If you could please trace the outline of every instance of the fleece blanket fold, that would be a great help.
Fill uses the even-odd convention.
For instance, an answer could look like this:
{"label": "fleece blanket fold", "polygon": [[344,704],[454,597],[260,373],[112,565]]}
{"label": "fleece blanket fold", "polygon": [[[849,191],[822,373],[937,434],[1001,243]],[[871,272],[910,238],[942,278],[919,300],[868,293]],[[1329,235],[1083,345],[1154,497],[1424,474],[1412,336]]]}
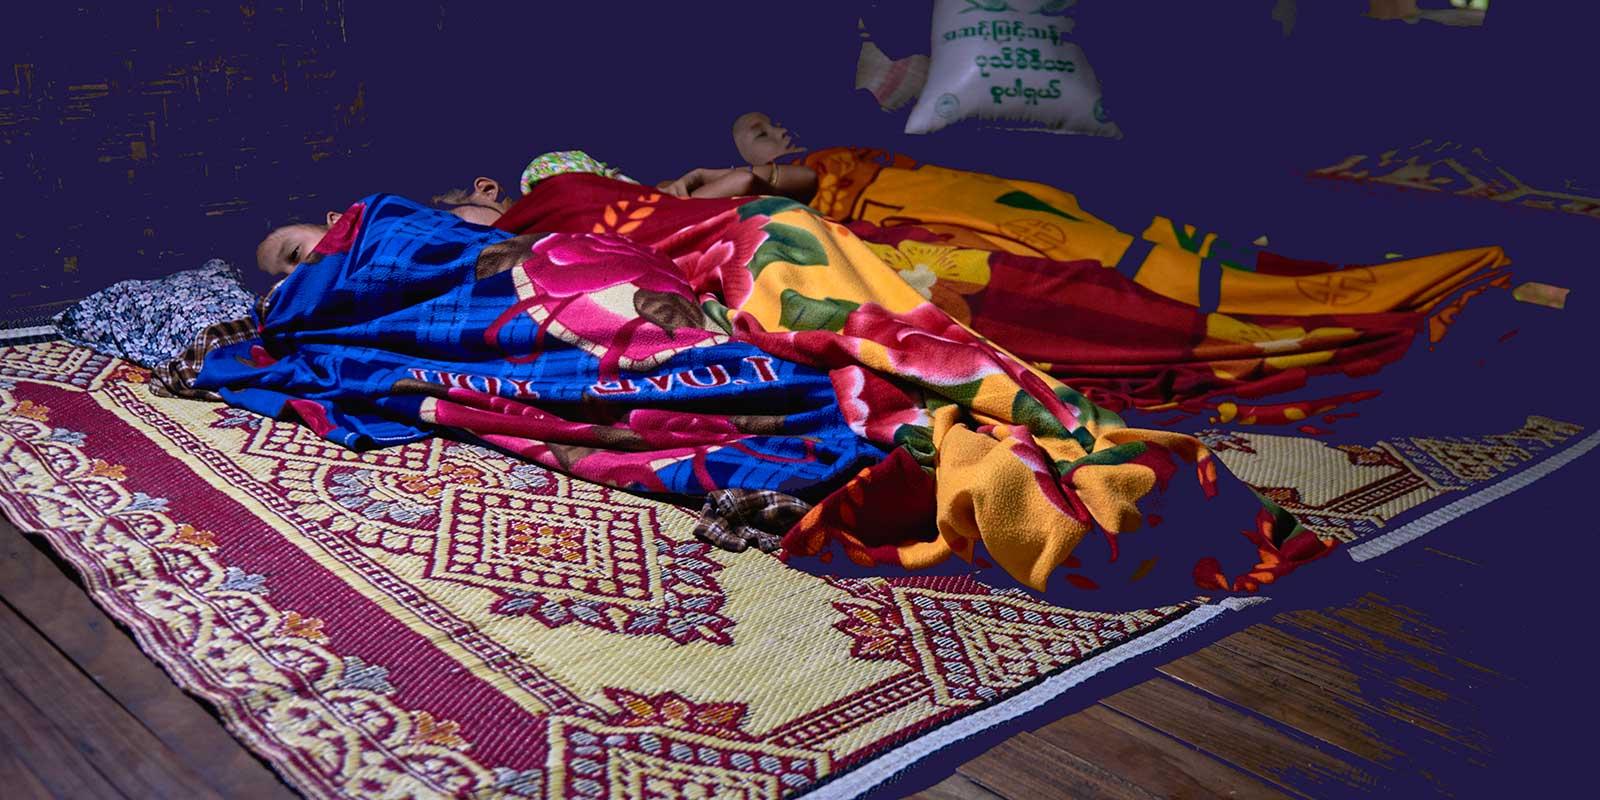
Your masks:
{"label": "fleece blanket fold", "polygon": [[1206,448],[1188,435],[1128,428],[1118,416],[974,332],[922,296],[850,229],[800,204],[780,198],[679,199],[593,175],[562,175],[538,184],[496,226],[520,236],[536,231],[620,235],[673,261],[714,319],[723,320],[730,336],[776,358],[828,371],[844,419],[862,438],[892,452],[816,504],[782,539],[786,556],[823,555],[836,548],[858,564],[932,568],[953,556],[974,561],[989,557],[1026,585],[1041,589],[1054,575],[1101,598],[1224,589],[1260,587],[1332,547],[1240,488],[1218,492],[1229,480]]}
{"label": "fleece blanket fold", "polygon": [[843,221],[923,296],[976,330],[1113,409],[1215,408],[1220,397],[1255,398],[1295,389],[1318,374],[1367,375],[1403,356],[1418,332],[1425,331],[1430,344],[1439,341],[1469,299],[1492,287],[1510,288],[1509,261],[1499,247],[1481,247],[1372,265],[1339,265],[1289,258],[1157,216],[1139,236],[1124,233],[1083,209],[1073,195],[1051,186],[917,163],[906,157],[863,148],[835,148],[812,153],[805,160],[820,176],[814,207],[832,219]]}
{"label": "fleece blanket fold", "polygon": [[659,494],[699,496],[721,487],[767,489],[815,499],[885,454],[845,425],[828,373],[776,358],[747,343],[733,341],[708,319],[673,263],[625,239],[590,235],[510,236],[391,195],[375,195],[352,207],[321,242],[317,263],[303,265],[278,288],[257,337],[208,353],[196,387],[217,390],[228,403],[271,416],[296,415],[321,436],[359,450],[405,443],[445,430],[462,433],[530,460],[601,484]]}

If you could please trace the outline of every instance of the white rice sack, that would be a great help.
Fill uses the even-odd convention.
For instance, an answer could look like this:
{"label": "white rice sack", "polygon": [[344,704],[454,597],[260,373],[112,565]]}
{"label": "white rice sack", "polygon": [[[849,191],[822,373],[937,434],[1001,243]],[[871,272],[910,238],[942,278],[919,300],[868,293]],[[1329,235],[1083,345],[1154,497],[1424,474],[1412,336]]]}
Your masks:
{"label": "white rice sack", "polygon": [[856,69],[855,88],[870,90],[884,112],[894,111],[908,104],[918,96],[926,80],[929,60],[928,56],[919,54],[892,61],[874,42],[864,41],[862,45]]}
{"label": "white rice sack", "polygon": [[1103,110],[1100,84],[1079,46],[1068,39],[1075,21],[1059,14],[1076,0],[935,0],[932,34],[932,53],[927,82],[904,130],[910,134],[932,133],[964,118],[1029,123],[1031,129],[1121,138],[1121,131]]}

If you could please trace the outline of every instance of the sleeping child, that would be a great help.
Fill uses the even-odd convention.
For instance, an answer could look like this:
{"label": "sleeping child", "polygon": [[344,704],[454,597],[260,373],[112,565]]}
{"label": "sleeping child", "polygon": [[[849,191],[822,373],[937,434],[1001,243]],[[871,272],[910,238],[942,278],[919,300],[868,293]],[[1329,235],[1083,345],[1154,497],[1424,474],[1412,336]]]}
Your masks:
{"label": "sleeping child", "polygon": [[[815,170],[800,164],[779,163],[780,159],[805,152],[803,148],[795,147],[789,131],[775,123],[765,113],[749,112],[736,119],[732,129],[735,146],[747,166],[723,168],[697,168],[677,179],[657,183],[655,189],[677,197],[720,198],[765,195],[779,195],[806,202],[815,194],[817,177]],[[525,195],[539,182],[560,174],[589,173],[632,183],[638,182],[581,150],[569,150],[542,154],[531,161],[523,171],[520,188]]]}
{"label": "sleeping child", "polygon": [[[286,277],[302,264],[315,263],[320,257],[315,248],[341,216],[339,212],[327,211],[324,224],[298,223],[281,226],[270,232],[256,248],[257,268],[280,279]],[[477,177],[469,188],[453,190],[434,197],[433,204],[467,222],[484,226],[493,225],[516,200],[503,192],[499,183],[488,177]]]}
{"label": "sleeping child", "polygon": [[805,152],[803,148],[794,146],[789,131],[773,122],[769,116],[760,112],[749,112],[736,119],[732,131],[735,147],[747,163],[747,167],[713,168],[698,168],[675,180],[658,184],[658,189],[678,197],[715,198],[761,195],[778,195],[809,203],[817,190],[817,172],[803,164],[780,164],[779,159]]}

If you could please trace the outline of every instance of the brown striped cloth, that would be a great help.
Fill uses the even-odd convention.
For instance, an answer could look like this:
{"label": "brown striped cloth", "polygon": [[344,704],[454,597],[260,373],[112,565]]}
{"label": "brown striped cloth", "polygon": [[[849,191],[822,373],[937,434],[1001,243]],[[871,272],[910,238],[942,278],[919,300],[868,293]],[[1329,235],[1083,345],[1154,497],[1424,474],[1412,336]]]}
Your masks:
{"label": "brown striped cloth", "polygon": [[259,328],[258,319],[265,318],[273,293],[269,291],[267,295],[257,300],[255,317],[223,321],[204,328],[189,347],[176,358],[152,370],[151,391],[158,396],[214,401],[221,401],[220,395],[209,390],[194,388],[194,383],[208,354],[214,350],[248,340],[258,335]]}
{"label": "brown striped cloth", "polygon": [[772,552],[778,549],[782,536],[811,509],[811,505],[797,498],[774,491],[732,488],[713,491],[708,494],[694,531],[696,537],[723,550],[741,552],[752,546],[763,552]]}

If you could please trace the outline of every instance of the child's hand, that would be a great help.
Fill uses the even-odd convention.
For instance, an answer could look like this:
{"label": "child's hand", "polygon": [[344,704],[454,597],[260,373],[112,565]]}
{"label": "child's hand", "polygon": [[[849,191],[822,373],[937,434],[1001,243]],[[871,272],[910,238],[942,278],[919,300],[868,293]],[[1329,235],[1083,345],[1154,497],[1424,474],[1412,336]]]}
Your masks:
{"label": "child's hand", "polygon": [[675,197],[684,198],[689,197],[692,190],[687,177],[681,178],[676,181],[664,182],[658,188],[665,193]]}
{"label": "child's hand", "polygon": [[722,198],[752,196],[762,193],[765,187],[751,171],[730,169],[719,171],[699,187],[692,191],[691,196],[698,198]]}
{"label": "child's hand", "polygon": [[690,197],[698,189],[714,178],[712,171],[702,168],[696,168],[675,181],[658,184],[658,189],[673,196],[684,198]]}

